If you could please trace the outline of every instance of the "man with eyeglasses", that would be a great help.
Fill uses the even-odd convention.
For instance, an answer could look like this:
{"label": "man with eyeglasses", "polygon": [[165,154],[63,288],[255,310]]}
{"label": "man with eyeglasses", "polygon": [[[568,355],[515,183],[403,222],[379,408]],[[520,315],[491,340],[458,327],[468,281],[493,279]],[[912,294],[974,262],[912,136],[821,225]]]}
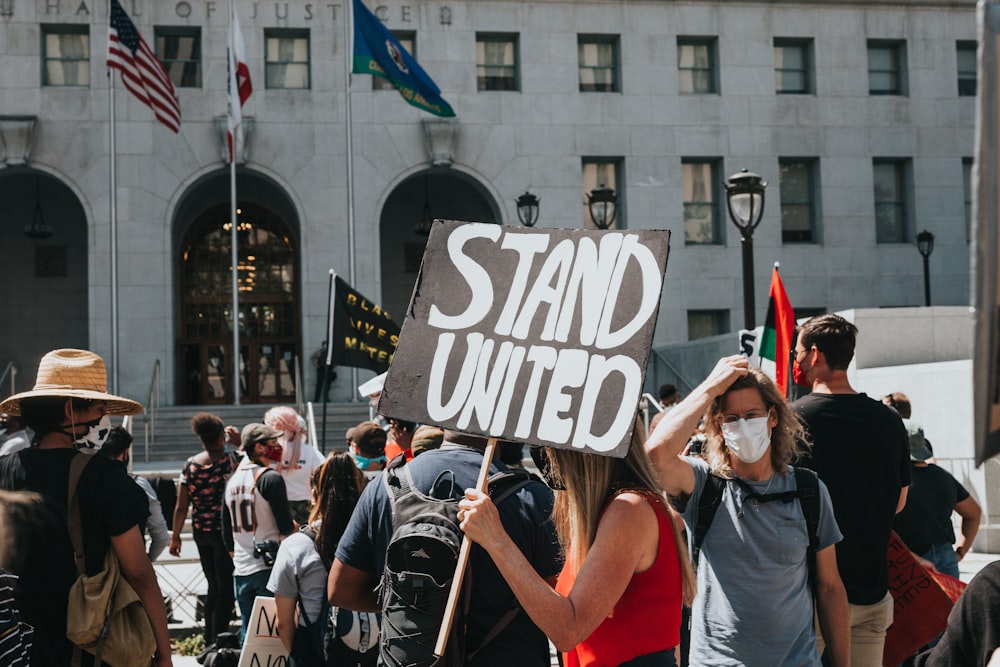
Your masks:
{"label": "man with eyeglasses", "polygon": [[898,414],[877,400],[855,390],[848,380],[847,369],[853,357],[858,329],[854,324],[834,313],[812,318],[799,327],[794,352],[793,377],[797,384],[810,388],[812,393],[792,404],[805,422],[813,444],[810,456],[802,465],[814,469],[830,491],[837,522],[845,538],[836,545],[837,564],[848,596],[851,622],[851,664],[855,667],[881,666],[886,631],[893,621],[893,599],[889,589],[886,552],[895,514],[903,509],[910,480],[909,446],[906,430]]}

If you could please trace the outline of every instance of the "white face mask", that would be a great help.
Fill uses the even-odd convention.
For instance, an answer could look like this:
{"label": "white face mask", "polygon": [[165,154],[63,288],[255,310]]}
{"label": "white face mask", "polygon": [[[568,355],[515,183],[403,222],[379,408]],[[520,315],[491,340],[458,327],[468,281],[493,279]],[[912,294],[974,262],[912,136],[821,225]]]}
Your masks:
{"label": "white face mask", "polygon": [[76,438],[74,443],[79,450],[92,450],[95,452],[101,449],[108,437],[112,428],[111,416],[105,415],[98,420],[84,424],[78,424],[81,426],[85,425],[89,426],[87,433]]}
{"label": "white face mask", "polygon": [[760,460],[767,450],[770,444],[770,429],[768,425],[768,417],[762,417],[747,420],[742,419],[729,423],[724,422],[721,426],[724,442],[731,452],[741,461],[748,464],[752,464]]}

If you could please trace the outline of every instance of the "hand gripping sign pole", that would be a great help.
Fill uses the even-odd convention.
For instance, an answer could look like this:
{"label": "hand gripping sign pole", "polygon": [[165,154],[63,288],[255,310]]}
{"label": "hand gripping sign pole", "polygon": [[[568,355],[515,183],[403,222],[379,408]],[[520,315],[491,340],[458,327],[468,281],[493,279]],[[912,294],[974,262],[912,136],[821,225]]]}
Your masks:
{"label": "hand gripping sign pole", "polygon": [[[455,572],[445,610],[444,616],[434,650],[434,656],[439,657],[443,656],[453,622],[470,554],[471,542],[467,536],[463,536]],[[489,472],[497,442],[496,438],[492,437],[488,439],[476,487],[480,491],[486,494],[488,484]]]}

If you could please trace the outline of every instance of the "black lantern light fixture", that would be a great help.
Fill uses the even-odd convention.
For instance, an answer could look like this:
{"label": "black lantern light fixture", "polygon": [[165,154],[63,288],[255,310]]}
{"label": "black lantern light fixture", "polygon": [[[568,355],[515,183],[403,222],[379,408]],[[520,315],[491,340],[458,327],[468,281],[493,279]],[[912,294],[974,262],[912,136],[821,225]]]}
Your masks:
{"label": "black lantern light fixture", "polygon": [[929,264],[929,258],[933,250],[934,246],[935,235],[928,230],[924,230],[916,235],[917,249],[923,260],[924,293],[925,297],[925,306],[931,306]]}
{"label": "black lantern light fixture", "polygon": [[25,225],[23,232],[27,238],[35,240],[44,240],[50,238],[53,234],[52,228],[45,222],[42,214],[40,192],[40,182],[41,176],[36,176],[36,188],[35,206],[32,221]]}
{"label": "black lantern light fixture", "polygon": [[745,329],[755,329],[755,317],[753,259],[753,232],[761,221],[764,208],[766,182],[757,174],[744,169],[732,175],[724,185],[726,190],[728,215],[741,234],[743,274]]}
{"label": "black lantern light fixture", "polygon": [[527,227],[533,227],[537,221],[539,216],[539,205],[540,199],[532,193],[526,191],[515,200],[517,208],[517,214],[521,224]]}
{"label": "black lantern light fixture", "polygon": [[614,222],[617,212],[617,196],[615,190],[608,188],[605,184],[601,183],[598,187],[590,192],[588,196],[588,203],[590,216],[596,228],[602,230],[608,230]]}

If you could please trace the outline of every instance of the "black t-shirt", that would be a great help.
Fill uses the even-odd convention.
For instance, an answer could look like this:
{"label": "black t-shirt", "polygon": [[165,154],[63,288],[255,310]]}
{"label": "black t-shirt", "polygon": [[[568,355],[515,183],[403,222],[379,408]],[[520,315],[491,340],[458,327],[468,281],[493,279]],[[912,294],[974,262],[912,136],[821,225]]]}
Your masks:
{"label": "black t-shirt", "polygon": [[[32,667],[65,667],[71,663],[72,645],[66,638],[66,614],[69,590],[77,577],[71,542],[67,527],[69,467],[76,449],[40,449],[33,447],[0,458],[0,488],[7,490],[28,490],[40,493],[52,518],[53,533],[40,553],[26,554],[14,595],[24,621],[35,628],[31,661]],[[149,515],[147,496],[113,460],[96,455],[83,470],[77,493],[80,508],[87,573],[93,574],[101,570],[112,536],[123,534],[134,526],[143,524]],[[83,652],[83,665],[92,664],[92,656]]]}
{"label": "black t-shirt", "polygon": [[886,553],[901,488],[910,484],[909,442],[906,430],[898,414],[883,404],[863,394],[823,394],[813,393],[792,404],[805,421],[813,444],[811,452],[800,464],[816,471],[830,492],[836,518],[845,539],[836,545],[838,567],[850,603],[864,605],[878,603],[888,591],[888,571]]}
{"label": "black t-shirt", "polygon": [[942,544],[953,545],[955,538],[951,516],[956,504],[969,497],[969,493],[951,474],[935,465],[920,466],[912,465],[911,480],[905,507],[896,517],[894,524],[896,532],[907,546],[916,553],[922,555],[935,545]]}

